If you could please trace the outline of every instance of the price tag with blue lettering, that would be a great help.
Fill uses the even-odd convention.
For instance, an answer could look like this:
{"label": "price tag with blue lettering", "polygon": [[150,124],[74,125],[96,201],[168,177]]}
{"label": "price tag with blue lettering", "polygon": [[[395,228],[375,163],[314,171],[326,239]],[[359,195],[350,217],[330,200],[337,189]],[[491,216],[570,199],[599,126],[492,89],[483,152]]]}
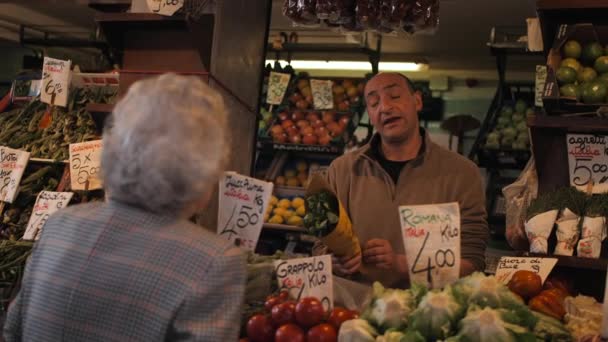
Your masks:
{"label": "price tag with blue lettering", "polygon": [[323,255],[306,258],[298,258],[286,260],[280,260],[274,261],[275,269],[279,290],[287,290],[292,298],[298,300],[305,297],[315,297],[321,301],[326,312],[329,312],[333,307],[333,284],[331,255]]}
{"label": "price tag with blue lettering", "polygon": [[4,146],[0,146],[0,201],[11,203],[14,201],[18,193],[18,188],[25,169],[29,160],[30,153],[26,151],[12,149]]}
{"label": "price tag with blue lettering", "polygon": [[63,192],[41,191],[38,195],[23,237],[24,240],[37,240],[42,232],[42,228],[48,219],[50,215],[68,205],[73,195],[71,192]]}
{"label": "price tag with blue lettering", "polygon": [[587,184],[593,183],[593,193],[602,193],[608,191],[608,141],[607,136],[603,135],[583,134],[567,134],[566,138],[569,168],[570,184],[583,191],[587,190]]}
{"label": "price tag with blue lettering", "polygon": [[435,288],[442,288],[459,278],[461,256],[460,247],[460,233],[461,227],[459,206],[457,202],[452,203],[408,206],[399,206],[399,212],[403,239],[409,267],[410,282],[421,284]]}
{"label": "price tag with blue lettering", "polygon": [[263,218],[271,197],[273,188],[273,183],[263,181],[232,172],[225,172],[223,177],[220,181],[219,188],[219,204],[217,233],[221,236],[241,247],[248,250],[254,251],[258,241],[263,225]]}

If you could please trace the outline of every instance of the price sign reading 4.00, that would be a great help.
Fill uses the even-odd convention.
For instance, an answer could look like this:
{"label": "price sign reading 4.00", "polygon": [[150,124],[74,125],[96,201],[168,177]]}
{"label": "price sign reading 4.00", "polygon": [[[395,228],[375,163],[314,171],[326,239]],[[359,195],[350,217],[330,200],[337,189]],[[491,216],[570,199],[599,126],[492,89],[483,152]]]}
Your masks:
{"label": "price sign reading 4.00", "polygon": [[410,281],[437,288],[441,288],[459,278],[460,266],[460,212],[458,202],[453,203],[410,206],[399,206],[402,234],[409,267]]}
{"label": "price sign reading 4.00", "polygon": [[59,192],[43,191],[38,194],[32,213],[28,222],[26,230],[23,237],[24,240],[38,240],[42,230],[42,228],[51,214],[67,206],[74,194],[70,192]]}
{"label": "price sign reading 4.00", "polygon": [[331,80],[321,80],[311,79],[310,82],[313,100],[314,108],[319,110],[326,109],[334,109],[334,104],[333,93],[332,88],[333,84]]}
{"label": "price sign reading 4.00", "polygon": [[69,149],[70,175],[72,190],[90,190],[101,189],[102,185],[99,176],[101,160],[102,140],[96,140],[82,143],[70,144]]}
{"label": "price sign reading 4.00", "polygon": [[66,107],[67,103],[71,73],[71,61],[66,61],[45,57],[44,60],[42,76],[41,97],[41,101],[53,105]]}
{"label": "price sign reading 4.00", "polygon": [[263,218],[271,196],[273,188],[273,184],[232,172],[226,172],[220,182],[218,220],[217,233],[241,247],[248,250],[255,250],[261,231],[263,224]]}

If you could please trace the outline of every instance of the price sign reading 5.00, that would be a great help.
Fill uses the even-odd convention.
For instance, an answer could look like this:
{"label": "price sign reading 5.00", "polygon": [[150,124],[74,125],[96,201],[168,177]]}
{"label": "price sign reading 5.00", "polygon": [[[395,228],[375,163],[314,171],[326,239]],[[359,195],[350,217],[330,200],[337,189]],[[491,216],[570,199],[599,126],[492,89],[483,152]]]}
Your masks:
{"label": "price sign reading 5.00", "polygon": [[402,233],[407,259],[410,263],[410,281],[437,288],[441,288],[459,278],[460,264],[460,214],[458,202],[453,203],[411,206],[399,206]]}
{"label": "price sign reading 5.00", "polygon": [[255,250],[263,224],[263,217],[272,193],[273,184],[232,172],[226,172],[220,183],[219,201],[218,222],[217,233],[239,246],[249,250]]}
{"label": "price sign reading 5.00", "polygon": [[568,134],[566,137],[569,167],[570,184],[584,191],[589,183],[593,183],[593,193],[600,193],[608,191],[608,138],[604,135],[576,134]]}
{"label": "price sign reading 5.00", "polygon": [[102,140],[96,140],[82,143],[70,144],[69,149],[70,175],[72,190],[90,190],[101,189],[102,185],[99,176],[101,160]]}

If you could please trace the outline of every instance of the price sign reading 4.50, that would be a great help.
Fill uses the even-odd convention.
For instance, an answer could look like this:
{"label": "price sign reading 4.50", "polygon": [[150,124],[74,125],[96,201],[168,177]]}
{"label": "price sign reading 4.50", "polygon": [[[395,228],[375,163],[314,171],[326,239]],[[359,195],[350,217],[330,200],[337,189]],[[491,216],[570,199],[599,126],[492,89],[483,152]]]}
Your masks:
{"label": "price sign reading 4.50", "polygon": [[147,4],[150,11],[157,14],[168,16],[172,16],[176,12],[183,7],[184,0],[147,0]]}
{"label": "price sign reading 4.50", "polygon": [[90,190],[101,189],[102,185],[99,177],[102,145],[102,140],[96,140],[82,143],[70,144],[69,149],[70,175],[72,190]]}
{"label": "price sign reading 4.50", "polygon": [[289,74],[279,73],[271,71],[269,77],[267,95],[267,104],[277,105],[281,104],[283,98],[288,86],[291,75]]}
{"label": "price sign reading 4.50", "polygon": [[321,80],[311,79],[310,82],[313,100],[313,104],[315,109],[334,109],[334,103],[332,87],[333,84],[331,80]]}
{"label": "price sign reading 4.50", "polygon": [[593,193],[600,193],[608,191],[608,137],[603,135],[579,134],[567,134],[566,138],[569,168],[570,184],[585,192],[588,183],[593,183]]}
{"label": "price sign reading 4.50", "polygon": [[66,61],[45,57],[43,66],[41,92],[41,101],[53,105],[66,107],[67,103],[71,73],[71,61]]}
{"label": "price sign reading 4.50", "polygon": [[441,288],[459,278],[460,266],[460,210],[457,202],[452,203],[410,206],[399,206],[402,233],[407,259],[410,267],[409,272],[411,282],[419,283],[436,288]]}
{"label": "price sign reading 4.50", "polygon": [[41,191],[38,195],[31,215],[27,225],[27,227],[23,237],[24,240],[38,240],[42,230],[42,228],[48,219],[49,216],[58,210],[67,206],[74,194],[70,192],[61,192]]}
{"label": "price sign reading 4.50", "polygon": [[29,160],[30,153],[26,151],[17,150],[2,146],[0,146],[0,201],[11,203],[15,200],[18,192],[18,188],[25,169]]}
{"label": "price sign reading 4.50", "polygon": [[218,222],[217,233],[230,241],[243,248],[249,250],[255,250],[261,231],[263,223],[264,214],[269,203],[273,188],[273,184],[232,172],[225,172],[223,177],[220,181],[219,194],[219,199]]}

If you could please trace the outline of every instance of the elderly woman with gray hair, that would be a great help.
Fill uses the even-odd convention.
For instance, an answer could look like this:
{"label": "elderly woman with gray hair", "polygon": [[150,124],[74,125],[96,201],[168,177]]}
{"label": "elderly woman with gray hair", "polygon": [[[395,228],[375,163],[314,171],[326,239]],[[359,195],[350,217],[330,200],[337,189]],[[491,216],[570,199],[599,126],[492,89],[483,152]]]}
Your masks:
{"label": "elderly woman with gray hair", "polygon": [[6,341],[157,341],[172,340],[233,341],[237,339],[246,276],[244,255],[228,242],[199,226],[190,223],[187,219],[205,207],[225,165],[228,149],[227,114],[221,96],[197,78],[168,74],[135,83],[116,107],[104,130],[102,160],[102,172],[107,201],[73,206],[60,211],[49,218],[28,264],[20,293],[10,307],[4,329]]}

